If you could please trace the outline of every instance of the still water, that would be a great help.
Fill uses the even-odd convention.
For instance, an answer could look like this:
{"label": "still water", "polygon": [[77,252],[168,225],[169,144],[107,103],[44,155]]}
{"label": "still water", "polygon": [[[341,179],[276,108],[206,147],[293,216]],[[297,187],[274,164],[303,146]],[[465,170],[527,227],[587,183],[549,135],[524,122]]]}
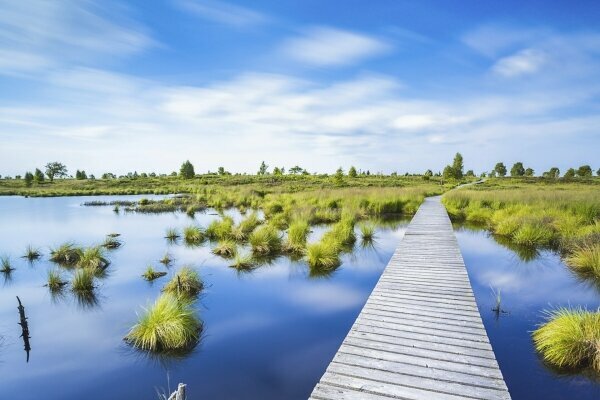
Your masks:
{"label": "still water", "polygon": [[[352,253],[342,255],[342,266],[328,277],[311,278],[305,264],[282,257],[245,274],[228,267],[227,261],[211,253],[208,245],[192,248],[179,244],[168,244],[164,237],[167,227],[181,228],[193,222],[186,214],[115,214],[110,207],[82,207],[84,201],[116,199],[101,196],[50,198],[0,197],[0,254],[10,255],[15,271],[0,277],[0,398],[39,399],[158,399],[157,391],[167,392],[168,379],[172,390],[180,382],[188,383],[189,399],[306,399],[351,326],[403,234],[406,221],[379,230],[374,247],[357,246]],[[179,360],[149,359],[130,349],[121,339],[137,320],[136,313],[156,299],[167,280],[181,265],[194,265],[207,285],[196,308],[204,324],[203,338],[193,353]],[[102,243],[106,233],[118,232],[125,245],[108,253],[111,261],[108,276],[99,281],[94,301],[80,302],[67,288],[62,296],[52,296],[45,285],[48,269],[56,267],[48,260],[49,248],[71,240],[85,246]],[[27,363],[20,333],[16,295],[22,299],[29,322],[32,349]],[[160,270],[165,269],[158,261],[167,251],[176,259],[167,276],[148,284],[140,276],[149,264]],[[39,261],[31,263],[21,257],[28,244],[40,248],[45,256]],[[195,222],[203,226],[219,216],[210,211],[195,216]],[[322,227],[313,229],[311,241],[324,231]],[[119,196],[118,200],[136,200],[141,196]],[[234,210],[226,212],[238,221],[240,217]]]}
{"label": "still water", "polygon": [[[531,333],[545,318],[544,312],[559,307],[581,307],[596,311],[600,305],[600,292],[595,283],[578,278],[562,263],[558,255],[548,250],[534,252],[524,248],[507,248],[495,241],[493,237],[483,230],[475,230],[458,227],[456,231],[457,237],[483,321],[500,367],[513,400],[538,399],[550,400],[557,399],[600,400],[600,380],[592,374],[559,372],[545,366],[534,350]],[[501,297],[501,308],[506,312],[498,316],[492,311],[496,302],[493,292],[499,292]]]}

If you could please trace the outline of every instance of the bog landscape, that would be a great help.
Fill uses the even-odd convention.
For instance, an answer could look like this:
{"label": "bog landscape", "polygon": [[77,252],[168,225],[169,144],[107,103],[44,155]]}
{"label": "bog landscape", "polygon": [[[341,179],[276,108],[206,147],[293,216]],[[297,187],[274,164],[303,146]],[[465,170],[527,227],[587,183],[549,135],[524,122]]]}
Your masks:
{"label": "bog landscape", "polygon": [[0,399],[152,399],[167,400],[220,399],[600,399],[600,140],[597,117],[600,67],[596,18],[600,9],[595,3],[481,2],[312,2],[234,2],[183,0],[144,5],[133,2],[0,2],[0,300]]}

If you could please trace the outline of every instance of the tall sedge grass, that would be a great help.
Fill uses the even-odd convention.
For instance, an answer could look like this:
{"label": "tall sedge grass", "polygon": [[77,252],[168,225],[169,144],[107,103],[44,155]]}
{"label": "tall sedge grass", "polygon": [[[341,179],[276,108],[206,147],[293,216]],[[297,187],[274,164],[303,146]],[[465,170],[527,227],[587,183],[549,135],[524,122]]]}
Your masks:
{"label": "tall sedge grass", "polygon": [[230,267],[234,268],[238,270],[248,270],[253,268],[256,264],[251,254],[242,254],[238,252],[234,257],[230,266]]}
{"label": "tall sedge grass", "polygon": [[66,266],[73,266],[77,264],[82,256],[83,250],[79,247],[72,243],[68,242],[63,244],[56,248],[51,249],[50,254],[50,261]]}
{"label": "tall sedge grass", "polygon": [[565,257],[566,263],[575,270],[584,274],[593,276],[600,279],[600,243],[590,243],[577,246],[571,250],[570,254]]}
{"label": "tall sedge grass", "polygon": [[171,265],[174,259],[173,258],[168,252],[164,254],[164,255],[159,261],[159,262],[167,267]]}
{"label": "tall sedge grass", "polygon": [[161,271],[156,271],[152,265],[149,265],[146,269],[142,275],[142,277],[146,280],[150,282],[155,280],[163,276],[167,275],[167,272]]}
{"label": "tall sedge grass", "polygon": [[165,237],[168,241],[173,242],[177,241],[180,237],[179,231],[175,228],[167,228],[165,232]]}
{"label": "tall sedge grass", "polygon": [[226,239],[230,238],[234,226],[234,222],[232,218],[228,216],[224,216],[221,220],[216,220],[212,221],[206,229],[205,234],[209,239],[213,240]]}
{"label": "tall sedge grass", "polygon": [[105,239],[101,246],[108,249],[115,249],[121,247],[123,243],[118,239],[114,236],[108,235]]}
{"label": "tall sedge grass", "polygon": [[322,241],[307,245],[306,258],[308,264],[312,271],[316,270],[321,271],[329,271],[337,268],[340,264],[340,260],[339,256],[340,250],[339,244],[336,243],[329,240]]}
{"label": "tall sedge grass", "polygon": [[262,223],[257,213],[254,212],[245,218],[236,226],[232,230],[231,234],[234,240],[239,241],[243,241],[247,240],[252,231],[258,226]]}
{"label": "tall sedge grass", "polygon": [[14,269],[12,266],[11,261],[9,256],[3,255],[4,256],[0,256],[0,272],[7,274],[10,274]]}
{"label": "tall sedge grass", "polygon": [[563,308],[548,313],[548,320],[532,334],[536,349],[547,363],[559,368],[584,368],[589,367],[600,373],[600,311],[593,312],[580,309],[571,310]]}
{"label": "tall sedge grass", "polygon": [[59,271],[55,269],[50,269],[52,270],[48,270],[47,277],[47,282],[46,286],[52,291],[58,291],[62,289],[67,283],[68,282],[63,281],[62,277]]}
{"label": "tall sedge grass", "polygon": [[359,225],[359,229],[361,234],[361,238],[363,242],[370,242],[374,240],[375,238],[376,225],[372,223],[364,223]]}
{"label": "tall sedge grass", "polygon": [[106,257],[103,248],[99,246],[96,246],[83,249],[80,256],[79,260],[77,262],[77,266],[86,269],[94,270],[99,272],[107,268],[109,264],[109,261]]}
{"label": "tall sedge grass", "polygon": [[126,341],[136,348],[146,351],[155,352],[183,350],[192,347],[199,341],[202,325],[196,314],[191,302],[182,299],[170,293],[164,293],[148,308],[140,315],[138,321],[125,337]]}
{"label": "tall sedge grass", "polygon": [[94,280],[95,274],[95,270],[88,268],[81,268],[76,271],[73,277],[72,282],[72,287],[73,291],[78,292],[90,292],[95,289]]}

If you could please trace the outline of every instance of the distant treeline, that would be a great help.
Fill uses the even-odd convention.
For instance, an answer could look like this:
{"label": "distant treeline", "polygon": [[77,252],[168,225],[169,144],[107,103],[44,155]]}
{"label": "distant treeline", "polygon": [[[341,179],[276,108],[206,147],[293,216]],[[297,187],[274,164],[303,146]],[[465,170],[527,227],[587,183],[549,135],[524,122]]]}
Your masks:
{"label": "distant treeline", "polygon": [[[427,180],[434,176],[439,177],[443,180],[461,180],[466,177],[505,177],[509,172],[511,177],[536,177],[535,171],[531,167],[526,168],[522,162],[515,162],[509,171],[503,162],[498,162],[490,172],[483,172],[478,175],[471,169],[464,172],[463,159],[461,154],[457,153],[451,165],[447,165],[443,171],[435,173],[429,169],[421,174],[410,173],[406,172],[403,176],[420,176]],[[277,176],[292,175],[312,175],[322,177],[331,176],[338,180],[342,181],[345,177],[354,178],[361,176],[400,176],[396,171],[388,175],[380,172],[373,173],[369,170],[359,170],[352,165],[346,173],[340,166],[333,175],[327,174],[309,173],[306,169],[299,166],[294,166],[286,170],[285,167],[274,167],[270,171],[268,165],[263,161],[260,165],[256,175],[262,176],[267,175]],[[192,163],[188,160],[182,163],[179,172],[174,171],[169,174],[158,174],[154,172],[130,172],[124,175],[119,175],[109,172],[104,173],[99,177],[104,180],[115,179],[135,179],[139,178],[174,177],[178,176],[184,179],[191,179],[198,176],[214,175],[221,176],[233,175],[237,176],[252,175],[245,173],[231,173],[221,166],[214,172],[209,171],[205,174],[197,174]],[[76,170],[75,175],[69,175],[65,164],[58,162],[49,162],[45,166],[43,171],[37,167],[33,172],[28,171],[23,175],[16,175],[14,179],[23,179],[27,186],[47,180],[53,182],[55,178],[63,178],[81,180],[91,180],[98,179],[92,174],[88,175],[84,170]],[[562,177],[566,179],[592,177],[594,173],[590,165],[582,165],[576,169],[571,167],[563,173]],[[548,178],[557,179],[561,177],[561,172],[558,167],[553,167],[537,176]],[[600,167],[594,172],[600,177]],[[11,176],[0,176],[4,179],[13,179]]]}

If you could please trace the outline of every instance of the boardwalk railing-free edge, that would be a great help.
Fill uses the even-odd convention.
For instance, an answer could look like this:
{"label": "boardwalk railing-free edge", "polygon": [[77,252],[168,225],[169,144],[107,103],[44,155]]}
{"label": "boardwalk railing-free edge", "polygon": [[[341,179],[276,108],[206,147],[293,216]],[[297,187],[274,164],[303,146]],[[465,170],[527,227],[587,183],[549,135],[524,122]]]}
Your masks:
{"label": "boardwalk railing-free edge", "polygon": [[459,247],[448,215],[438,196],[426,199],[412,219],[403,238],[358,317],[311,395],[311,399],[330,400],[359,399],[363,400],[394,399],[420,400],[447,399],[511,399],[483,325]]}

